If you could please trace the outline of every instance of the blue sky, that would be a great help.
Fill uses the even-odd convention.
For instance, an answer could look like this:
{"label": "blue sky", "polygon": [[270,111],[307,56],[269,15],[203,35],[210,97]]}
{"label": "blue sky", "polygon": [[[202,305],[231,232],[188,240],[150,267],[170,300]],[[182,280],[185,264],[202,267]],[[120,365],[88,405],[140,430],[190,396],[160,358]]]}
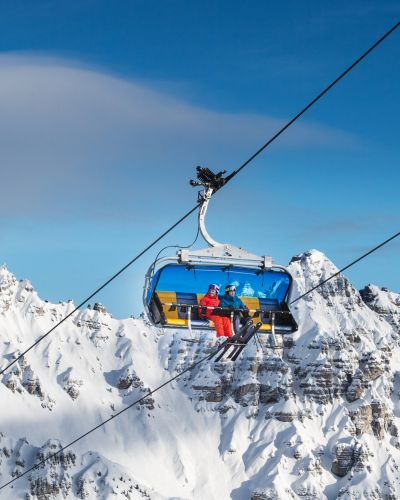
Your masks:
{"label": "blue sky", "polygon": [[[40,1],[32,2],[2,2],[0,21],[0,146],[1,179],[0,214],[0,258],[18,278],[29,278],[41,296],[55,302],[72,298],[78,303],[195,204],[196,192],[188,183],[197,164],[233,171],[297,111],[400,18],[400,5],[393,1],[280,2],[256,1],[136,1],[112,3],[99,0],[70,3]],[[212,200],[208,216],[209,231],[216,240],[240,245],[255,253],[272,255],[277,263],[286,264],[294,254],[313,248],[323,251],[339,268],[400,229],[398,118],[400,109],[399,91],[399,29],[298,123]],[[117,318],[139,313],[144,273],[157,251],[149,253],[97,297]],[[398,264],[400,242],[396,240],[346,273],[357,288],[371,282],[400,292]],[[189,244],[197,230],[194,216],[164,240],[165,244]]]}

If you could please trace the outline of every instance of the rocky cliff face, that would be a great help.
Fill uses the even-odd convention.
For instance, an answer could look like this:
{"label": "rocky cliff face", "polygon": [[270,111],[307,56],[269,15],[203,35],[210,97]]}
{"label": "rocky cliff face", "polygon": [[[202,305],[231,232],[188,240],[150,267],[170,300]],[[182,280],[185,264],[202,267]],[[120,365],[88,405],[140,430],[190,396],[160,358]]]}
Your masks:
{"label": "rocky cliff face", "polygon": [[364,302],[384,320],[385,320],[393,326],[394,330],[400,334],[400,294],[392,292],[385,288],[378,288],[377,286],[369,284],[359,292]]}
{"label": "rocky cliff face", "polygon": [[[150,498],[317,499],[352,498],[391,499],[400,498],[400,445],[398,433],[400,422],[400,389],[399,294],[368,285],[359,293],[344,276],[339,276],[291,307],[300,328],[292,337],[279,338],[276,346],[267,335],[260,335],[260,344],[251,343],[237,361],[206,362],[163,389],[64,452],[0,491],[0,498],[18,498],[41,499],[76,498]],[[210,332],[199,333],[199,344],[184,343],[180,332],[156,330],[141,320],[113,320],[103,306],[78,312],[1,378],[0,393],[4,403],[0,425],[0,484],[8,481],[123,407],[212,351],[215,336]],[[0,343],[2,367],[72,309],[73,303],[51,304],[41,301],[28,281],[18,282],[4,267],[0,271]],[[312,251],[293,257],[289,267],[296,281],[293,299],[338,270],[321,252]]]}

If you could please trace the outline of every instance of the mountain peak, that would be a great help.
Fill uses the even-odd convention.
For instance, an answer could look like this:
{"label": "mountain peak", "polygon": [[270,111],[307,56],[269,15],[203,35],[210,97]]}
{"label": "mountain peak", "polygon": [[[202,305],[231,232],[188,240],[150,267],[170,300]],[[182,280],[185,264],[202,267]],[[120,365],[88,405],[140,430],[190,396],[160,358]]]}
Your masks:
{"label": "mountain peak", "polygon": [[303,267],[307,267],[311,269],[318,269],[322,270],[325,269],[330,271],[337,272],[338,269],[326,255],[322,252],[315,249],[311,249],[292,257],[289,265],[296,262],[300,262]]}
{"label": "mountain peak", "polygon": [[2,286],[6,286],[17,281],[15,277],[8,269],[5,263],[3,263],[0,267],[0,287]]}
{"label": "mountain peak", "polygon": [[[201,358],[207,359],[216,342],[214,331],[195,331],[198,342],[182,342],[188,331],[153,328],[141,319],[115,320],[100,303],[76,312],[9,370],[0,382],[0,398],[7,411],[0,434],[0,472],[3,482],[45,457],[138,399],[142,403],[107,423],[103,433],[94,433],[17,482],[15,491],[5,489],[3,498],[10,498],[13,492],[34,500],[46,493],[48,500],[63,498],[108,498],[115,495],[122,498],[163,500],[167,498],[250,498],[254,500],[293,498],[400,498],[399,398],[400,390],[398,327],[393,319],[400,318],[400,295],[369,284],[360,294],[341,273],[291,307],[300,328],[292,335],[277,336],[273,343],[270,333],[260,334],[257,343],[250,342],[237,361],[205,362],[192,368]],[[24,281],[19,282],[4,268],[1,282],[17,284],[1,291],[7,313],[0,315],[0,367],[7,364],[72,310],[73,303],[43,303]],[[294,278],[294,292],[305,292],[338,270],[322,252],[313,249],[292,258],[289,268]],[[149,396],[150,389],[167,386]]]}

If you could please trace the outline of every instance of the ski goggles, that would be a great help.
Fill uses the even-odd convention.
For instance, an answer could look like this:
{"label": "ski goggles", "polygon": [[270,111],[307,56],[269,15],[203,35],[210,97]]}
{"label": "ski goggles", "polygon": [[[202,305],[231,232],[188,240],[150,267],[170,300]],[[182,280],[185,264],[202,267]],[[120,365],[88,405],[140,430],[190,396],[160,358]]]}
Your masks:
{"label": "ski goggles", "polygon": [[234,285],[227,285],[225,288],[225,292],[227,293],[231,291],[236,291],[236,286]]}
{"label": "ski goggles", "polygon": [[208,288],[208,290],[215,290],[216,293],[218,293],[220,288],[219,287],[217,284],[210,284]]}

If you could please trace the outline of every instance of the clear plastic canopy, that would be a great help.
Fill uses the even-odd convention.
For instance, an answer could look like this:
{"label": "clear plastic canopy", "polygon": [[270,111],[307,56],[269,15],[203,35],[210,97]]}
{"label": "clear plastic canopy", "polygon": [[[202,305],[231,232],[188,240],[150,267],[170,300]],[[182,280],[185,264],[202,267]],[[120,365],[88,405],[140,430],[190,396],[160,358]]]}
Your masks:
{"label": "clear plastic canopy", "polygon": [[254,297],[273,300],[281,303],[285,301],[291,282],[291,276],[283,270],[264,270],[242,267],[218,265],[189,265],[169,264],[157,271],[153,279],[147,295],[147,304],[155,291],[173,291],[177,292],[203,294],[207,293],[209,284],[214,283],[220,286],[220,294],[224,294],[224,289],[227,284],[235,284],[237,295],[243,297]]}

